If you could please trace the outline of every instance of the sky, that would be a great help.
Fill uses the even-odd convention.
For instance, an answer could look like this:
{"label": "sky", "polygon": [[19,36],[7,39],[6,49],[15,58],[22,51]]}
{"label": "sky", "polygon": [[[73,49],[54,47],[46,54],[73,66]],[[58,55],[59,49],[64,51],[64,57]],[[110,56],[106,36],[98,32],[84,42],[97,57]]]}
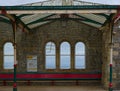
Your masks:
{"label": "sky", "polygon": [[[45,1],[49,1],[47,0],[1,0],[0,5],[1,6],[7,6],[18,5],[30,3],[38,2]],[[120,5],[120,0],[80,0],[82,1],[93,2],[98,3],[109,4]]]}

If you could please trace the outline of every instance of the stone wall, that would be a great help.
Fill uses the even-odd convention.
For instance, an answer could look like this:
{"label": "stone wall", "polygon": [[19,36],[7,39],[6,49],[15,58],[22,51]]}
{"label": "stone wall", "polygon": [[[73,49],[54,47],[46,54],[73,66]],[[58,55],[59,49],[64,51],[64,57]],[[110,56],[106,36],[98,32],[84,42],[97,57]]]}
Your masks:
{"label": "stone wall", "polygon": [[[76,42],[80,41],[85,43],[86,47],[86,67],[85,71],[101,71],[101,44],[102,42],[101,31],[97,30],[97,29],[84,24],[72,21],[66,21],[66,26],[63,26],[62,23],[64,22],[60,21],[56,21],[56,22],[51,23],[37,28],[33,30],[29,33],[22,32],[20,29],[17,32],[17,38],[16,36],[17,42],[17,52],[18,68],[20,72],[26,72],[26,56],[29,55],[37,55],[38,59],[38,72],[45,71],[47,71],[44,69],[45,59],[45,55],[44,57],[45,51],[45,45],[48,41],[52,41],[55,42],[57,50],[59,50],[60,46],[60,43],[64,41],[68,41],[71,45],[71,49],[74,50],[75,44]],[[5,42],[9,41],[13,41],[13,36],[12,29],[11,25],[8,26],[6,25],[8,29],[6,29],[2,28],[0,35],[1,45],[1,64],[3,61],[3,57],[2,59],[3,51],[3,46]],[[56,63],[59,63],[59,58],[57,60],[58,62]],[[59,70],[59,66],[58,68],[55,70]],[[73,61],[74,61],[74,59],[70,60]],[[2,71],[3,69],[1,65]],[[74,69],[72,66],[72,70]],[[57,64],[58,66],[60,65],[58,64]]]}
{"label": "stone wall", "polygon": [[[22,69],[22,67],[21,66],[21,71],[24,72],[26,72],[26,60],[22,60],[25,59],[27,55],[37,55],[38,57],[38,72],[49,71],[44,68],[45,60],[45,46],[48,41],[53,41],[56,45],[56,50],[58,51],[56,55],[58,55],[57,58],[56,62],[57,64],[57,69],[53,70],[56,71],[63,71],[65,70],[60,70],[59,65],[59,57],[60,43],[64,41],[68,41],[71,45],[71,50],[74,50],[75,44],[76,42],[80,41],[85,43],[86,47],[86,69],[84,70],[74,70],[74,65],[72,65],[71,70],[67,70],[70,71],[84,71],[88,72],[95,71],[101,71],[101,36],[101,32],[98,30],[89,26],[86,26],[86,25],[71,21],[66,22],[66,26],[62,26],[61,21],[58,21],[45,25],[41,27],[39,27],[34,30],[33,30],[31,34],[26,34],[26,36],[21,39],[23,40],[21,44],[22,48],[22,50],[18,51],[18,54],[20,56],[19,54],[22,54],[19,62],[20,64],[25,64]],[[74,63],[74,59],[71,59],[71,63]],[[24,55],[24,58],[21,57],[23,57],[22,55]],[[21,63],[20,62],[21,60]]]}
{"label": "stone wall", "polygon": [[[47,72],[51,71],[56,72],[79,72],[101,72],[102,70],[102,61],[103,63],[102,56],[102,31],[88,25],[83,24],[78,22],[72,21],[68,20],[70,21],[57,21],[44,25],[41,26],[35,29],[34,29],[29,33],[22,32],[20,29],[18,29],[16,38],[17,40],[17,58],[18,64],[17,71],[20,72],[27,72],[27,61],[26,56],[29,55],[37,55],[38,60],[37,65],[38,69],[37,67],[38,72]],[[59,55],[60,49],[60,45],[62,41],[66,41],[70,43],[71,47],[71,54],[73,54],[71,60],[72,65],[70,70],[61,70],[59,66],[60,59]],[[86,51],[86,69],[82,70],[75,70],[74,67],[74,51],[76,42],[79,42],[77,41],[83,42],[85,43]],[[0,27],[1,25],[0,36],[0,44],[1,42],[0,48],[1,52],[0,50],[0,71],[3,72],[10,72],[14,70],[4,70],[3,67],[3,46],[5,42],[9,41],[13,42],[13,36],[12,29],[11,25],[3,24],[5,25],[3,29],[3,26],[1,22]],[[45,46],[48,41],[53,41],[56,45],[56,49],[57,51],[56,56],[57,54],[56,62],[57,68],[54,70],[46,70],[45,67]]]}
{"label": "stone wall", "polygon": [[9,42],[13,42],[13,35],[12,26],[8,24],[0,22],[0,72],[3,72],[4,71],[3,64],[3,49],[4,43]]}
{"label": "stone wall", "polygon": [[120,24],[120,21],[119,21],[115,24],[114,28],[113,33],[114,31],[113,40],[113,88],[118,89],[120,89],[120,26],[119,28]]}
{"label": "stone wall", "polygon": [[110,28],[109,24],[108,26],[106,26],[105,30],[102,30],[102,83],[105,88],[108,88],[109,86],[109,76],[110,62],[110,50],[111,36],[111,32],[109,26]]}
{"label": "stone wall", "polygon": [[[120,74],[119,76],[120,72],[120,67],[119,63],[120,65],[119,59],[120,61],[120,37],[119,39],[120,35],[120,31],[119,24],[120,26],[120,21],[118,21],[114,26],[112,34],[113,45],[112,43],[113,52],[112,54],[113,60],[112,58],[113,62],[112,60],[113,64],[113,71],[112,76],[113,80],[112,84],[113,82],[113,89],[120,89],[119,84],[120,86]],[[111,41],[111,32],[109,28],[110,27],[106,28],[106,30],[103,30],[102,37],[102,82],[104,87],[107,88],[109,87],[110,71],[110,51],[111,43],[110,45]]]}
{"label": "stone wall", "polygon": [[[19,29],[17,31],[17,37],[16,35],[17,43],[17,58],[18,64],[17,71],[20,72],[27,72],[27,61],[26,56],[29,55],[37,55],[38,61],[37,65],[38,67],[38,72],[65,72],[89,72],[102,71],[102,83],[104,87],[108,87],[109,85],[109,72],[110,52],[110,31],[111,30],[107,29],[103,31],[97,29],[81,23],[73,21],[56,21],[45,25],[43,25],[35,29],[34,29],[30,32],[29,33],[23,32]],[[117,27],[120,25],[120,21],[114,26],[113,35],[113,88],[116,89],[120,89],[119,87],[120,83],[120,39],[120,29]],[[13,72],[13,70],[5,70],[3,67],[3,47],[6,42],[13,42],[13,37],[12,26],[8,24],[0,22],[0,72]],[[75,70],[74,67],[74,55],[75,43],[79,41],[84,42],[86,47],[86,69],[84,70]],[[59,63],[60,59],[59,55],[60,49],[60,43],[64,41],[68,41],[70,43],[71,47],[71,64],[72,62],[71,69],[69,70],[60,70]],[[45,66],[45,44],[49,41],[53,41],[56,45],[56,49],[57,51],[56,55],[57,55],[56,61],[57,68],[54,70],[46,70],[44,64]]]}

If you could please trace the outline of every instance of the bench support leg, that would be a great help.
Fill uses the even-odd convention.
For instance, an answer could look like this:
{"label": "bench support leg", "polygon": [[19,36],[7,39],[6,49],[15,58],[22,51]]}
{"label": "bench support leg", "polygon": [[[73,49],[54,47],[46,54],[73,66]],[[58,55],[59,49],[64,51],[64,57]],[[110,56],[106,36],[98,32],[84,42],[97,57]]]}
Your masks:
{"label": "bench support leg", "polygon": [[32,85],[30,84],[30,80],[28,80],[27,83],[28,86]]}
{"label": "bench support leg", "polygon": [[79,83],[77,79],[76,81],[76,85],[79,85]]}
{"label": "bench support leg", "polygon": [[54,86],[54,80],[52,80],[51,84],[52,82],[52,86]]}
{"label": "bench support leg", "polygon": [[6,86],[6,81],[4,79],[3,84],[3,86]]}

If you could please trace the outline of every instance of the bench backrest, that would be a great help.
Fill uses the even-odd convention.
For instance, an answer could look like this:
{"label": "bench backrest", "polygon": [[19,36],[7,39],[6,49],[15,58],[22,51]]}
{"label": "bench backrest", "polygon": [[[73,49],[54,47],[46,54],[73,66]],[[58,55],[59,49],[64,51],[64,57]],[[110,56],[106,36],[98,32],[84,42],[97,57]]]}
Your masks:
{"label": "bench backrest", "polygon": [[[38,74],[34,73],[18,73],[16,77],[18,80],[73,80],[77,79],[75,80],[87,79],[92,80],[97,79],[95,80],[100,80],[102,75],[101,73],[96,73],[90,74],[92,73],[88,74],[90,73],[83,74],[79,73],[64,73],[66,74],[62,73],[36,73]],[[0,80],[5,80],[3,79],[8,80],[13,80],[14,76],[13,73],[0,73]]]}

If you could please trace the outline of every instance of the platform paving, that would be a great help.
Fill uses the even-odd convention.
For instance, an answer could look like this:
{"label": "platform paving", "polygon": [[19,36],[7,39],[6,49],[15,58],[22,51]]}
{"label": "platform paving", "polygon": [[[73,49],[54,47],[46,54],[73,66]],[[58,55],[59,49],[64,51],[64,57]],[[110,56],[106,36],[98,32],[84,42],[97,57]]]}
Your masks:
{"label": "platform paving", "polygon": [[[109,91],[104,89],[101,87],[101,86],[18,86],[18,87],[17,91]],[[0,86],[0,91],[13,91],[13,90],[12,86]]]}

